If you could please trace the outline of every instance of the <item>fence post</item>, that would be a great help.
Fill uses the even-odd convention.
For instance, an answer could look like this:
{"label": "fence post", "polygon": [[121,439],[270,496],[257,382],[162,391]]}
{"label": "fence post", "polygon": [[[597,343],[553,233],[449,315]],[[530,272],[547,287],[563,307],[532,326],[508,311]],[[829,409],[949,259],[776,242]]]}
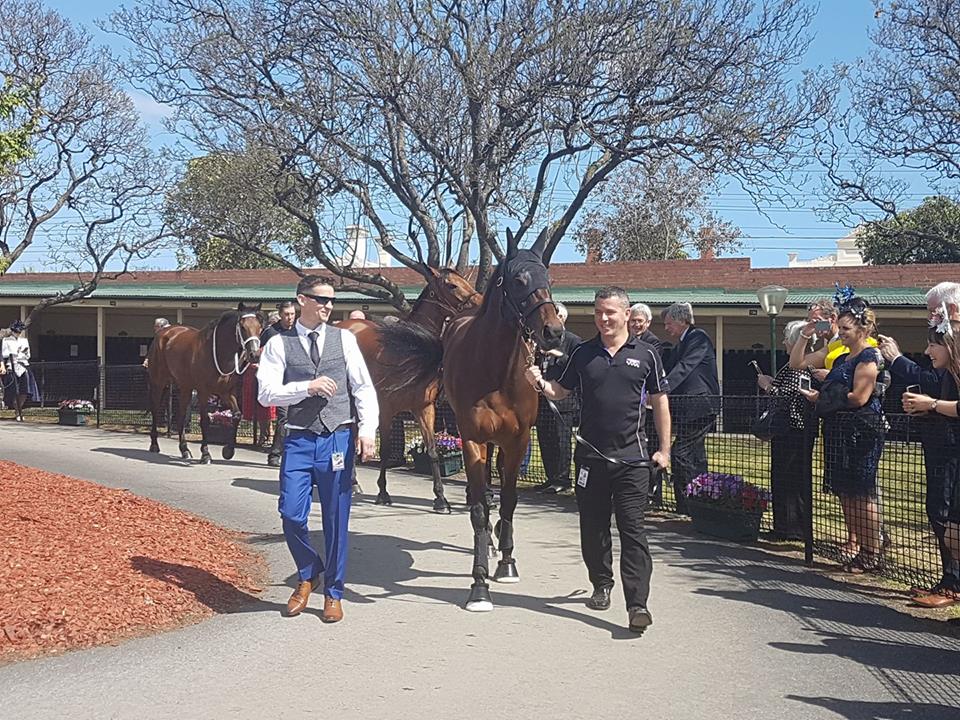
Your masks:
{"label": "fence post", "polygon": [[[804,524],[804,564],[809,567],[813,565],[814,547],[813,522],[814,509],[813,504],[813,453],[815,452],[816,438],[819,433],[819,418],[812,412],[807,412],[802,439],[803,445],[803,490],[805,511]],[[809,446],[811,452],[806,452]]]}
{"label": "fence post", "polygon": [[97,416],[97,428],[101,428],[101,414],[103,407],[106,381],[105,374],[105,367],[101,358],[97,358],[98,376],[98,386],[97,391],[98,395],[96,407]]}

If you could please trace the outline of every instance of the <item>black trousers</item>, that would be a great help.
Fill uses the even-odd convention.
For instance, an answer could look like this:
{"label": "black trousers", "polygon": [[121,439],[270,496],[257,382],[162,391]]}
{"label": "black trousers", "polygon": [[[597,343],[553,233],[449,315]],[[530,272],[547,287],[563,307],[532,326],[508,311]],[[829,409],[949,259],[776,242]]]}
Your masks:
{"label": "black trousers", "polygon": [[[649,468],[632,468],[596,460],[576,463],[576,495],[579,508],[581,549],[590,581],[594,588],[614,586],[610,514],[615,512],[621,547],[620,572],[627,608],[646,607],[650,590],[652,563],[643,523],[650,478]],[[586,485],[580,480],[583,470],[587,470]]]}
{"label": "black trousers", "polygon": [[924,446],[925,465],[927,470],[925,507],[927,516],[938,542],[942,565],[942,575],[940,584],[949,589],[960,591],[960,563],[952,555],[945,541],[946,524],[950,518],[953,499],[958,496],[957,487],[960,482],[960,461],[955,456],[955,448],[930,447]]}
{"label": "black trousers", "polygon": [[283,447],[284,441],[287,435],[287,407],[277,406],[276,411],[277,418],[274,433],[273,442],[267,457],[272,457],[281,458],[283,451]]}
{"label": "black trousers", "polygon": [[572,453],[572,429],[575,416],[574,412],[567,413],[561,412],[559,418],[542,402],[538,413],[537,424],[537,436],[547,483],[562,486],[570,486],[570,472]]}
{"label": "black trousers", "polygon": [[808,514],[805,491],[806,484],[811,482],[810,471],[816,435],[812,430],[797,430],[787,437],[775,437],[771,442],[771,486],[774,534],[783,537],[803,539],[805,535],[806,519]]}
{"label": "black trousers", "polygon": [[677,513],[687,513],[685,493],[686,485],[695,477],[707,471],[708,462],[705,444],[706,435],[714,429],[716,416],[710,415],[694,418],[685,417],[681,415],[675,421],[674,427],[676,433],[671,452],[672,478],[677,509]]}

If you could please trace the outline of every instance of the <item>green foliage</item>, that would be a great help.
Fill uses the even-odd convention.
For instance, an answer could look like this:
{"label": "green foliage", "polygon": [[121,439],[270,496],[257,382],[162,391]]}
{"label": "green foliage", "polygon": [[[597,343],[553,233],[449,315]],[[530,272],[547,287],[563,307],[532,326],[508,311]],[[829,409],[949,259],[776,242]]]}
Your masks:
{"label": "green foliage", "polygon": [[36,122],[35,114],[26,118],[22,116],[28,105],[28,88],[14,88],[12,82],[8,77],[0,90],[0,175],[32,155],[30,141]]}
{"label": "green foliage", "polygon": [[[253,269],[285,266],[278,258],[302,261],[311,255],[308,230],[301,221],[278,203],[278,195],[297,198],[296,179],[278,172],[276,160],[267,151],[250,149],[244,152],[222,152],[197,158],[189,162],[185,175],[166,199],[164,214],[166,221],[181,240],[178,261],[183,269]],[[274,258],[261,255],[257,250],[275,254]]]}
{"label": "green foliage", "polygon": [[602,261],[642,261],[686,259],[694,252],[701,255],[711,251],[714,255],[740,247],[740,230],[717,216],[708,206],[708,192],[713,186],[712,177],[694,167],[683,168],[678,161],[651,159],[630,166],[608,183],[603,192],[601,202],[596,209],[586,213],[576,236],[578,249]]}
{"label": "green foliage", "polygon": [[857,241],[865,261],[878,265],[924,263],[936,264],[960,262],[960,204],[944,196],[927,197],[919,207],[879,221],[869,222],[863,225],[858,233]]}

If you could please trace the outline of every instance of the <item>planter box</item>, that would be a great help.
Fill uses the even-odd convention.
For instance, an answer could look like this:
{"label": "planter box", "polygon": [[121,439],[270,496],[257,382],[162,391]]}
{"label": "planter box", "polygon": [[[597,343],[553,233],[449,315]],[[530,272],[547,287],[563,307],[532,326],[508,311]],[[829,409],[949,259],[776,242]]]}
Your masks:
{"label": "planter box", "polygon": [[[439,469],[441,477],[447,477],[460,471],[463,467],[463,458],[461,453],[450,454],[439,457]],[[427,454],[412,454],[414,462],[414,470],[419,473],[429,476],[432,474],[430,458]]]}
{"label": "planter box", "polygon": [[224,445],[228,444],[232,436],[233,431],[232,426],[226,426],[216,423],[209,423],[206,434],[206,440],[209,444]]}
{"label": "planter box", "polygon": [[60,410],[58,413],[59,417],[58,424],[70,426],[81,426],[86,425],[86,417],[87,413]]}
{"label": "planter box", "polygon": [[692,521],[693,526],[699,533],[738,542],[752,542],[758,540],[762,513],[750,512],[720,507],[688,498],[687,505]]}

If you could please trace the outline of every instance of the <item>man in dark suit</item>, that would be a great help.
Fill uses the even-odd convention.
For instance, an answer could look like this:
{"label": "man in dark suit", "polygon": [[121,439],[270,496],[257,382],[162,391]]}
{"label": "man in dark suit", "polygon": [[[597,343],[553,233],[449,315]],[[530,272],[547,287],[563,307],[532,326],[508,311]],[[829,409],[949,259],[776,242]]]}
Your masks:
{"label": "man in dark suit", "polygon": [[656,349],[658,353],[662,353],[662,343],[658,336],[649,329],[652,322],[652,313],[650,307],[643,303],[636,303],[631,306],[628,324],[630,333],[639,340],[651,345]]}
{"label": "man in dark suit", "polygon": [[[568,495],[573,493],[573,489],[570,474],[572,447],[572,428],[578,421],[580,406],[579,394],[575,392],[555,403],[560,415],[559,419],[550,408],[545,397],[541,395],[538,409],[537,428],[538,443],[547,482],[542,489],[544,493]],[[540,367],[544,380],[558,380],[565,370],[573,350],[582,342],[580,337],[565,328],[559,348],[545,355]],[[567,321],[568,311],[562,303],[556,303],[557,315],[563,324]]]}
{"label": "man in dark suit", "polygon": [[674,342],[674,347],[669,351],[666,363],[667,381],[676,436],[673,445],[673,483],[678,513],[687,513],[684,489],[691,479],[708,470],[705,437],[714,427],[719,407],[719,385],[714,347],[707,333],[695,326],[692,308],[689,303],[675,303],[662,312],[665,329]]}

